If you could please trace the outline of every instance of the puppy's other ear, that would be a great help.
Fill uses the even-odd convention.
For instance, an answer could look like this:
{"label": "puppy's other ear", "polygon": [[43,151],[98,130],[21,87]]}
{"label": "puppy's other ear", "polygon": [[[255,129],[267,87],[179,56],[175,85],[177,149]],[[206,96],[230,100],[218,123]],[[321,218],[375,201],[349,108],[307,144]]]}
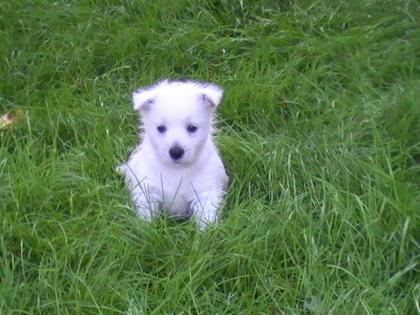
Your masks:
{"label": "puppy's other ear", "polygon": [[135,91],[134,91],[132,95],[133,105],[134,110],[139,111],[148,111],[150,108],[150,106],[153,102],[155,96],[155,92],[154,89],[139,89]]}
{"label": "puppy's other ear", "polygon": [[220,104],[223,94],[223,89],[216,85],[212,84],[207,84],[209,85],[206,85],[201,88],[202,98],[203,102],[208,106],[212,108],[218,108],[216,107]]}

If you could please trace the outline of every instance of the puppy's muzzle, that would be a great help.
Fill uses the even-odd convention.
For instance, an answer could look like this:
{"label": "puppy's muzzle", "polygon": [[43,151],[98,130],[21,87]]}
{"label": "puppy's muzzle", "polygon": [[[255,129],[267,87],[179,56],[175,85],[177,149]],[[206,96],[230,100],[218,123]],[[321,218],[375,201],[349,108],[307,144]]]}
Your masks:
{"label": "puppy's muzzle", "polygon": [[175,145],[169,150],[169,154],[173,160],[177,160],[181,159],[185,152],[184,149],[177,145]]}

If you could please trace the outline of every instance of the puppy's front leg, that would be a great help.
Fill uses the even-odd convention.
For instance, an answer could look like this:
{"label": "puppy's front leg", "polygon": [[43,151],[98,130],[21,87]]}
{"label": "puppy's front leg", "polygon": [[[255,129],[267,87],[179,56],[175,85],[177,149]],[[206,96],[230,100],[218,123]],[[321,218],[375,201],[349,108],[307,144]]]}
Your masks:
{"label": "puppy's front leg", "polygon": [[206,228],[208,224],[217,221],[218,217],[218,208],[223,198],[223,192],[220,190],[210,190],[212,191],[196,192],[196,195],[191,204],[191,208],[196,221],[200,228],[202,230]]}
{"label": "puppy's front leg", "polygon": [[132,198],[135,204],[138,215],[143,219],[147,221],[151,221],[154,216],[158,214],[159,210],[159,202],[155,200],[152,195],[137,187],[137,188],[133,190],[132,194]]}

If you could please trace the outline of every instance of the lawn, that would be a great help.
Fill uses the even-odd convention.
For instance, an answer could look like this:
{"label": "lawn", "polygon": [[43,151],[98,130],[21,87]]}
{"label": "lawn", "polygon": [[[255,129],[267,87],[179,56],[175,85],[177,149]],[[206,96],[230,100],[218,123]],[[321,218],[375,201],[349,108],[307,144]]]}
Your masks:
{"label": "lawn", "polygon": [[[377,0],[367,1],[244,0],[68,1],[17,0],[0,2],[0,114],[19,109],[27,113],[20,125],[0,131],[0,314],[11,314],[346,314],[420,315],[420,5],[418,1]],[[225,96],[219,109],[216,138],[231,181],[221,221],[201,233],[191,221],[176,223],[165,216],[149,224],[136,217],[124,184],[115,171],[115,166],[126,158],[138,141],[136,113],[131,108],[131,92],[136,88],[163,78],[190,78],[217,83],[225,89]]]}

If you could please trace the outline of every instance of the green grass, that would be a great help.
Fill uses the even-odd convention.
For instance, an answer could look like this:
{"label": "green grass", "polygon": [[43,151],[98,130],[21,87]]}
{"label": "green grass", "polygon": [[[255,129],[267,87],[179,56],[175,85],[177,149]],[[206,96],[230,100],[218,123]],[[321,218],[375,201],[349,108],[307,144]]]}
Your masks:
{"label": "green grass", "polygon": [[[395,314],[420,314],[420,6],[418,1],[292,1],[163,0],[149,1],[19,1],[0,2],[0,113],[19,108],[28,112],[23,127],[0,131],[0,314]],[[131,108],[130,96],[133,89],[164,77],[196,79],[218,83],[225,88],[225,97],[220,108],[217,140],[231,180],[222,221],[201,234],[191,222],[177,224],[164,217],[149,225],[135,216],[125,187],[113,168],[126,157],[137,141],[137,119]]]}

